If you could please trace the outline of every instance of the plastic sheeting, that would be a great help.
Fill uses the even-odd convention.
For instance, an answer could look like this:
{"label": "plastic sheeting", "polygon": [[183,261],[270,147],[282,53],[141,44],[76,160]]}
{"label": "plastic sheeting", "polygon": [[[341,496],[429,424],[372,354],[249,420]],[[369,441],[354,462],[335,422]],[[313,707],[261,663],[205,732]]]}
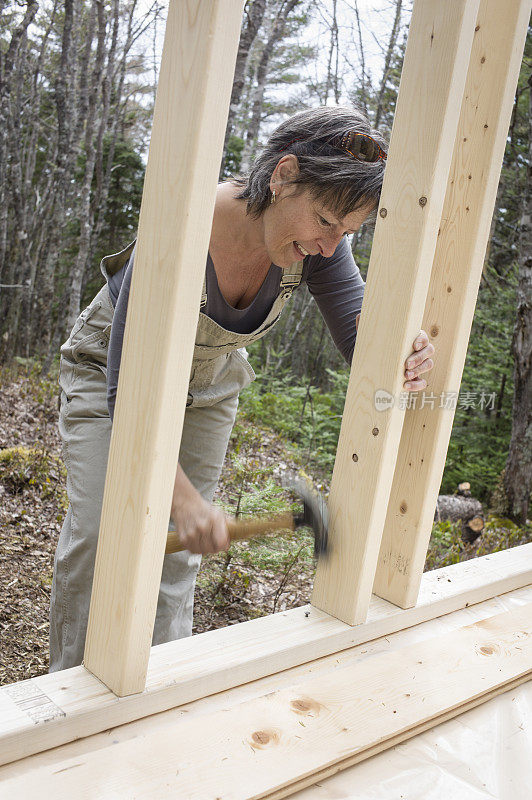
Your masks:
{"label": "plastic sheeting", "polygon": [[[532,682],[528,682],[399,745],[358,764],[293,795],[295,800],[532,800]],[[532,587],[522,589],[402,632],[396,637],[398,646],[460,627],[532,600]]]}

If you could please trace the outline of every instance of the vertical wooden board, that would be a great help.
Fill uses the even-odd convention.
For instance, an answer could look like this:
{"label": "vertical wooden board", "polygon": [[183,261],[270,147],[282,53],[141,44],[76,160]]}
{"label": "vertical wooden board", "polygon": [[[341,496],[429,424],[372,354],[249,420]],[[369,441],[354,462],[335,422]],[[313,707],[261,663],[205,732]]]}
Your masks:
{"label": "vertical wooden board", "polygon": [[405,360],[420,329],[435,248],[479,2],[462,0],[442,3],[438,0],[418,0],[414,5],[372,252],[357,342],[352,365],[329,500],[330,522],[330,555],[319,561],[311,603],[350,624],[363,623],[368,609],[405,412],[397,403],[379,405],[377,397],[395,398],[402,389]]}
{"label": "vertical wooden board", "polygon": [[131,291],[99,539],[84,662],[85,666],[118,695],[140,692],[144,688],[166,540],[172,491],[177,462],[215,195],[243,7],[240,0],[171,0],[169,10],[140,217],[134,277]]}
{"label": "vertical wooden board", "polygon": [[504,4],[493,0],[481,0],[473,45],[423,322],[436,346],[435,367],[429,378],[427,390],[417,399],[418,408],[407,408],[374,585],[374,593],[405,608],[416,604],[454,417],[453,398],[456,405],[477,297],[502,161],[530,12],[530,0],[508,0]]}

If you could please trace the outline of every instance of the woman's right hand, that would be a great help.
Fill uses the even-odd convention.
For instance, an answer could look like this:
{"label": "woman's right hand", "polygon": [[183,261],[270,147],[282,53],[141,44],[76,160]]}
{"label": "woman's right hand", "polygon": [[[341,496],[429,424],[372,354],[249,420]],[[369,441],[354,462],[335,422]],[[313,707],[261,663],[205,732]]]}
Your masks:
{"label": "woman's right hand", "polygon": [[180,465],[178,465],[172,500],[171,516],[182,547],[192,553],[200,554],[213,553],[228,549],[230,545],[230,540],[225,516],[223,512],[204,500],[186,476]]}

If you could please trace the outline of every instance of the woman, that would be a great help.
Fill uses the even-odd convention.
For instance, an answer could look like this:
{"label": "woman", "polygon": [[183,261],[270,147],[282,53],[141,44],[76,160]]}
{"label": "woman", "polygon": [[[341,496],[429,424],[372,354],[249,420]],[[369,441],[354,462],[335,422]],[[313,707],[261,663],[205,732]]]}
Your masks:
{"label": "woman", "polygon": [[[356,232],[378,205],[386,157],[384,140],[370,128],[367,119],[354,109],[325,107],[299,113],[281,124],[272,135],[247,177],[218,185],[181,445],[170,516],[187,551],[165,556],[153,637],[153,645],[191,634],[194,584],[202,553],[217,552],[230,546],[223,513],[211,505],[237,410],[239,392],[255,377],[246,357],[245,348],[270,330],[296,287],[304,281],[315,298],[339,350],[350,363],[365,287],[344,235]],[[108,282],[82,313],[61,351],[61,401],[60,424],[70,504],[56,551],[50,613],[50,672],[82,663],[111,429],[134,254],[134,242],[122,252],[102,259],[102,271]],[[420,376],[432,368],[433,347],[422,330],[407,361],[405,391],[422,390],[427,384]]]}

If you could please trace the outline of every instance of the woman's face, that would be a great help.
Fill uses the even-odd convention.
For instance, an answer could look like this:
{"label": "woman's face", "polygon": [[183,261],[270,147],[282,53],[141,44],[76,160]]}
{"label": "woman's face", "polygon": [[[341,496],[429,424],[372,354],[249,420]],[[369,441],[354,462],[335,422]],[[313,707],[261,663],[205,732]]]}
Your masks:
{"label": "woman's face", "polygon": [[285,184],[276,189],[276,201],[268,207],[264,214],[264,243],[272,262],[284,269],[289,268],[291,264],[309,255],[332,256],[343,236],[357,231],[371,212],[373,207],[360,208],[341,219],[312,197],[307,189],[301,190],[301,187]]}

